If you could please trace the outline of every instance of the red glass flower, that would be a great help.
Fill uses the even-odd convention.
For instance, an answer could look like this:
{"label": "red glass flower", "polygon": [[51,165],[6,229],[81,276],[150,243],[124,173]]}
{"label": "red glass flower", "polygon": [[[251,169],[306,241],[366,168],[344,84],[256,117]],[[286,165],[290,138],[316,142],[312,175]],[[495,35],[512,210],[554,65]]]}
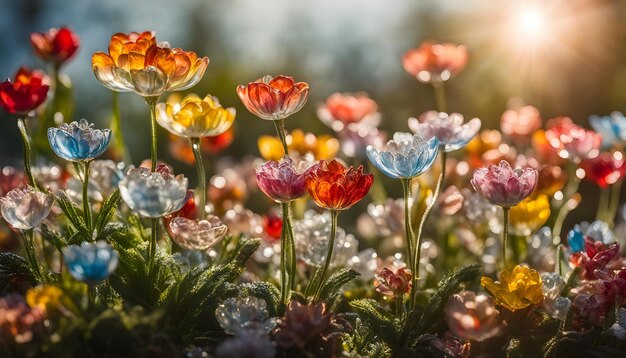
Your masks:
{"label": "red glass flower", "polygon": [[53,28],[44,33],[36,32],[31,33],[30,38],[31,43],[37,55],[44,61],[51,62],[58,67],[74,56],[80,44],[80,39],[71,29],[64,27],[60,28]]}
{"label": "red glass flower", "polygon": [[582,159],[591,158],[598,156],[602,140],[601,135],[591,130],[586,129],[573,123],[571,119],[567,117],[561,117],[551,121],[556,124],[545,131],[545,136],[548,142],[556,151],[559,157],[570,160],[579,164]]}
{"label": "red glass flower", "polygon": [[399,297],[403,295],[409,291],[411,287],[411,282],[412,276],[411,272],[402,267],[397,269],[395,272],[388,268],[382,269],[380,273],[377,274],[373,283],[375,290],[383,295]]}
{"label": "red glass flower", "polygon": [[274,212],[270,212],[262,217],[263,221],[263,230],[266,235],[264,236],[268,242],[274,242],[280,240],[282,231],[283,221],[281,217]]}
{"label": "red glass flower", "polygon": [[365,197],[373,183],[373,175],[370,173],[364,175],[362,165],[355,169],[352,167],[347,168],[337,161],[334,160],[330,162],[322,161],[308,174],[305,186],[308,192],[318,206],[331,210],[344,210],[349,208]]}
{"label": "red glass flower", "polygon": [[9,78],[0,84],[0,104],[8,113],[15,114],[24,115],[33,110],[43,103],[46,99],[49,87],[47,75],[39,70],[31,70],[25,67],[21,67],[16,74],[13,83]]}
{"label": "red glass flower", "polygon": [[570,257],[570,263],[574,266],[581,267],[581,276],[586,279],[593,280],[597,278],[596,273],[596,269],[604,269],[606,265],[618,255],[619,249],[619,243],[604,244],[600,241],[595,241],[588,237],[585,237],[585,251],[572,253]]}
{"label": "red glass flower", "polygon": [[268,75],[259,80],[249,83],[245,86],[241,85],[237,87],[237,93],[247,109],[256,116],[265,120],[282,120],[299,111],[305,104],[308,96],[309,86],[306,82],[295,82],[292,77],[280,75],[274,78]]}
{"label": "red glass flower", "polygon": [[403,57],[403,68],[410,74],[417,78],[417,80],[423,83],[430,83],[445,82],[458,73],[464,68],[467,62],[468,56],[467,50],[465,46],[448,43],[440,44],[435,44],[428,42],[424,42],[418,48],[412,49],[406,52]]}
{"label": "red glass flower", "polygon": [[581,166],[585,171],[585,178],[595,183],[603,189],[604,189],[622,179],[626,173],[626,160],[623,153],[618,151],[612,153],[608,152],[603,152],[597,158],[583,160]]}

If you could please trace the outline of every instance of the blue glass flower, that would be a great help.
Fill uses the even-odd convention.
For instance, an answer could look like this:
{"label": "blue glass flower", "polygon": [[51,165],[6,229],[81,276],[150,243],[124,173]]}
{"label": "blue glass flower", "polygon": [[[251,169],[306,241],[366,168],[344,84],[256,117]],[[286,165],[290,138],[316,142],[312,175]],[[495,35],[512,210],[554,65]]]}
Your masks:
{"label": "blue glass flower", "polygon": [[573,252],[579,252],[584,251],[585,247],[585,237],[579,225],[577,223],[572,230],[570,230],[567,236],[567,241],[570,248]]}
{"label": "blue glass flower", "polygon": [[613,112],[608,116],[598,116],[592,115],[589,119],[590,124],[595,131],[602,135],[603,141],[603,147],[609,147],[615,144],[618,144],[626,142],[626,117],[620,112]]}
{"label": "blue glass flower", "polygon": [[48,138],[51,146],[56,155],[66,160],[76,162],[91,160],[99,156],[105,151],[109,144],[111,137],[111,131],[108,129],[101,130],[93,128],[93,124],[88,123],[86,119],[82,119],[78,122],[65,123],[57,128],[53,127],[48,129]]}
{"label": "blue glass flower", "polygon": [[438,153],[439,141],[435,136],[428,140],[424,140],[417,134],[413,135],[408,133],[400,132],[396,132],[393,136],[392,140],[388,141],[386,148],[382,149],[376,148],[372,146],[368,146],[366,152],[369,159],[376,167],[389,177],[396,179],[409,179],[420,175],[426,171],[433,165]]}
{"label": "blue glass flower", "polygon": [[83,243],[81,246],[75,245],[68,246],[63,249],[63,256],[69,272],[74,278],[82,282],[92,285],[96,284],[104,280],[116,269],[118,262],[118,255],[114,249],[103,241],[99,241],[95,243]]}
{"label": "blue glass flower", "polygon": [[188,186],[188,179],[181,175],[173,176],[166,165],[159,165],[154,173],[148,169],[141,167],[129,170],[126,176],[120,181],[119,186],[121,197],[130,209],[145,217],[158,218],[170,214],[179,210],[185,202]]}

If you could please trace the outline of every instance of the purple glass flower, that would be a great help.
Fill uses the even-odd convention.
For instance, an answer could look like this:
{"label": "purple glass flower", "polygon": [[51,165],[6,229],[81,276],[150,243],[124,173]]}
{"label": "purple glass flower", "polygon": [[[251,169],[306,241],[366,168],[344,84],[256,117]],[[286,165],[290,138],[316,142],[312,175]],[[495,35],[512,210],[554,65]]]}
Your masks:
{"label": "purple glass flower", "polygon": [[305,184],[307,175],[311,168],[303,168],[302,165],[298,168],[295,167],[291,158],[287,156],[279,161],[269,161],[256,170],[256,176],[257,184],[262,191],[269,197],[279,203],[285,203],[301,197],[306,194]]}
{"label": "purple glass flower", "polygon": [[475,190],[493,204],[503,207],[511,207],[516,205],[521,201],[532,193],[536,186],[538,178],[538,174],[537,170],[529,168],[521,169],[513,169],[508,162],[503,160],[499,165],[492,164],[485,168],[480,168],[476,169],[470,182]]}
{"label": "purple glass flower", "polygon": [[481,126],[481,120],[477,118],[470,119],[467,123],[463,123],[464,117],[458,113],[454,113],[448,114],[443,112],[429,111],[422,114],[419,119],[413,118],[409,118],[408,123],[409,127],[414,133],[419,134],[422,138],[429,139],[436,136],[439,140],[439,145],[443,147],[446,153],[460,149],[469,143],[470,140],[477,134]]}

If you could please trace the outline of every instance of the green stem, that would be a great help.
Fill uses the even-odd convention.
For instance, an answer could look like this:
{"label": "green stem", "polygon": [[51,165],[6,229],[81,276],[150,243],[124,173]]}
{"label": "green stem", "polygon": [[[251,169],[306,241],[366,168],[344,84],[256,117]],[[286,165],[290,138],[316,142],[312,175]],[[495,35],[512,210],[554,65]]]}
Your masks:
{"label": "green stem", "polygon": [[119,106],[119,93],[115,91],[112,91],[112,116],[110,124],[110,127],[114,137],[115,149],[118,154],[126,164],[132,162],[125,144],[123,133],[121,126],[121,114]]}
{"label": "green stem", "polygon": [[569,201],[578,190],[580,183],[581,179],[576,176],[576,171],[577,167],[569,162],[568,169],[568,181],[565,188],[563,192],[564,194],[562,203],[557,212],[557,216],[555,220],[552,232],[552,237],[556,239],[557,242],[559,242],[563,224],[570,210],[567,205]]}
{"label": "green stem", "polygon": [[93,309],[95,307],[96,291],[95,286],[90,284],[89,286],[88,284],[88,305],[90,309]]}
{"label": "green stem", "polygon": [[25,170],[29,184],[33,186],[37,191],[41,191],[37,184],[33,176],[31,168],[31,151],[32,153],[31,143],[27,131],[25,122],[25,118],[20,117],[18,120],[18,127],[22,137],[23,141],[23,148],[24,164]]}
{"label": "green stem", "polygon": [[621,190],[623,182],[623,180],[621,180],[611,185],[611,191],[609,207],[609,211],[607,215],[607,221],[609,225],[613,225],[613,222],[619,206],[621,194]]}
{"label": "green stem", "polygon": [[31,229],[23,232],[26,255],[35,277],[40,283],[45,281],[41,271],[41,268],[38,262],[37,256],[33,241],[33,230]]}
{"label": "green stem", "polygon": [[403,295],[399,295],[395,297],[395,313],[396,317],[401,318],[404,312],[403,301]]}
{"label": "green stem", "polygon": [[198,194],[200,198],[200,217],[204,218],[206,206],[206,175],[201,148],[201,142],[200,138],[190,138],[192,148],[195,159],[197,173],[199,180],[199,185],[197,189]]}
{"label": "green stem", "polygon": [[506,250],[508,238],[509,224],[509,214],[510,208],[508,207],[503,207],[503,230],[502,253],[502,257],[501,255],[502,263],[502,269],[505,270],[507,266],[506,263]]}
{"label": "green stem", "polygon": [[446,103],[445,92],[444,83],[442,82],[435,82],[432,86],[434,90],[436,106],[438,112],[447,112],[447,107]]}
{"label": "green stem", "polygon": [[[289,240],[288,242],[290,259],[289,272],[289,276],[290,282],[289,286],[292,291],[295,287],[295,281],[297,261],[296,257],[295,246],[295,238],[293,228],[292,209],[293,201],[283,205],[283,225],[285,225],[288,231],[288,236]],[[286,219],[284,218],[286,213]]]}
{"label": "green stem", "polygon": [[288,301],[288,295],[289,291],[288,284],[288,245],[287,243],[288,239],[288,235],[285,223],[285,209],[283,203],[283,224],[281,232],[280,244],[281,248],[280,267],[280,276],[281,298],[280,304],[287,305]]}
{"label": "green stem", "polygon": [[403,189],[405,221],[405,229],[407,249],[407,263],[412,274],[412,279],[411,294],[410,293],[411,300],[410,302],[414,302],[417,281],[416,272],[414,265],[413,254],[413,250],[414,234],[412,226],[410,200],[412,195],[411,190],[411,179],[401,179]]}
{"label": "green stem", "polygon": [[274,120],[272,121],[275,127],[275,129],[282,144],[284,152],[284,156],[288,156],[289,155],[287,142],[286,141],[286,134],[285,123],[284,119],[279,119],[281,120]]}
{"label": "green stem", "polygon": [[154,271],[156,251],[157,241],[157,235],[159,218],[152,218],[151,225],[151,239],[149,249],[149,257],[148,270],[149,286],[147,287],[154,288],[154,277],[155,273]]}
{"label": "green stem", "polygon": [[92,216],[89,199],[88,192],[89,181],[90,173],[90,167],[91,161],[89,160],[84,162],[84,172],[82,194],[83,204],[83,208],[86,225],[90,233],[92,233]]}
{"label": "green stem", "polygon": [[337,219],[340,211],[335,210],[331,210],[331,231],[330,233],[328,250],[325,261],[320,278],[320,280],[314,296],[314,302],[320,298],[322,289],[325,279],[326,274],[329,268],[333,253],[335,242],[336,231],[337,223]]}
{"label": "green stem", "polygon": [[150,111],[151,127],[151,171],[155,172],[158,158],[157,149],[157,135],[156,110],[156,103],[158,99],[158,96],[151,97],[145,97],[145,100],[148,106]]}

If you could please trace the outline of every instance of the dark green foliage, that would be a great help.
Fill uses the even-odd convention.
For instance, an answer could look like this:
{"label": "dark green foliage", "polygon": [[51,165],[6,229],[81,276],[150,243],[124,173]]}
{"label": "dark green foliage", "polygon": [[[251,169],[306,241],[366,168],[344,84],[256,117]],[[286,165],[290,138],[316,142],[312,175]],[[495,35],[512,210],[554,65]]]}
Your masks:
{"label": "dark green foliage", "polygon": [[0,254],[0,295],[4,295],[11,292],[24,292],[31,286],[36,284],[36,280],[27,261],[22,257],[12,253],[4,252]]}
{"label": "dark green foliage", "polygon": [[119,189],[116,189],[104,202],[96,220],[94,227],[95,230],[98,234],[113,217],[121,199]]}
{"label": "dark green foliage", "polygon": [[271,284],[267,282],[254,282],[252,283],[247,283],[243,284],[239,287],[242,296],[254,296],[262,299],[265,301],[269,316],[275,317],[279,315],[278,311],[280,304],[280,292],[278,288]]}
{"label": "dark green foliage", "polygon": [[349,268],[343,268],[333,273],[328,279],[327,279],[322,288],[321,297],[330,300],[336,296],[344,285],[356,279],[360,274],[354,270]]}
{"label": "dark green foliage", "polygon": [[63,212],[68,222],[75,231],[80,231],[89,236],[89,231],[87,227],[83,217],[79,213],[79,209],[75,205],[70,199],[64,191],[59,191],[56,196],[56,202]]}
{"label": "dark green foliage", "polygon": [[394,321],[394,317],[386,308],[382,307],[378,301],[371,299],[358,299],[350,302],[350,306],[359,316],[367,327],[372,336],[382,340],[390,346],[394,346],[396,344],[398,333]]}

